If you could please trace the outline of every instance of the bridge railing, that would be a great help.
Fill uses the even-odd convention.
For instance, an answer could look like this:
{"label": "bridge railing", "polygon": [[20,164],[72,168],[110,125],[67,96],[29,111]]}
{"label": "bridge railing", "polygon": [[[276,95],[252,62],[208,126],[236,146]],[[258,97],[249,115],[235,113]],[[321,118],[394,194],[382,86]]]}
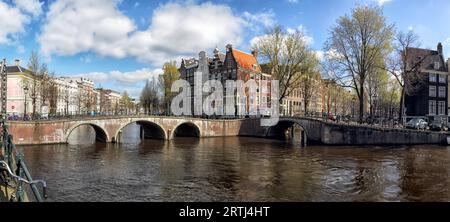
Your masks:
{"label": "bridge railing", "polygon": [[216,117],[212,116],[212,117],[189,116],[183,116],[157,115],[137,114],[134,114],[130,115],[83,115],[61,116],[54,116],[43,118],[42,117],[38,118],[28,118],[9,116],[8,119],[9,121],[18,122],[43,122],[47,121],[70,120],[86,120],[104,118],[140,118],[157,117],[180,118],[204,119],[220,119],[224,120],[231,119],[243,119],[245,118],[237,117],[222,117],[218,116]]}
{"label": "bridge railing", "polygon": [[[26,192],[24,184],[28,184],[36,201],[43,202],[45,197],[47,199],[47,185],[45,181],[41,180],[33,180],[30,173],[25,161],[24,154],[16,150],[15,146],[13,142],[13,136],[9,134],[9,130],[7,125],[3,121],[1,129],[2,130],[1,145],[0,164],[1,178],[2,182],[6,188],[11,187],[15,189],[15,192],[10,195],[6,194],[7,198],[12,202],[23,202],[27,200],[25,197]],[[37,187],[36,184],[41,184],[43,189],[42,194]],[[13,184],[15,186],[10,186]]]}
{"label": "bridge railing", "polygon": [[379,117],[375,118],[365,118],[363,123],[359,123],[358,117],[353,117],[349,115],[327,115],[326,113],[322,115],[316,113],[315,115],[304,115],[284,116],[281,117],[294,118],[305,118],[317,120],[330,123],[334,123],[347,125],[364,126],[368,126],[386,128],[402,128],[404,127],[398,119],[392,118],[383,118]]}

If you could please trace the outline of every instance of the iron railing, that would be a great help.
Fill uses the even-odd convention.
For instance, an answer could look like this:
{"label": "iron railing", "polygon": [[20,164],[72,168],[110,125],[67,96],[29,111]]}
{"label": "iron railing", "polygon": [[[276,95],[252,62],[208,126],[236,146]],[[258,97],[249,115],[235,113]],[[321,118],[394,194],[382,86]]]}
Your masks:
{"label": "iron railing", "polygon": [[[46,197],[47,199],[47,183],[43,180],[33,180],[24,159],[24,154],[16,150],[13,141],[13,136],[9,134],[9,130],[7,125],[3,121],[1,124],[2,133],[1,142],[2,155],[0,155],[0,169],[2,176],[1,178],[7,192],[9,186],[16,191],[9,196],[7,193],[6,195],[10,202],[22,202],[26,201],[25,195],[26,191],[24,185],[24,184],[28,184],[36,201],[43,202]],[[37,186],[37,184],[42,184],[42,195]]]}

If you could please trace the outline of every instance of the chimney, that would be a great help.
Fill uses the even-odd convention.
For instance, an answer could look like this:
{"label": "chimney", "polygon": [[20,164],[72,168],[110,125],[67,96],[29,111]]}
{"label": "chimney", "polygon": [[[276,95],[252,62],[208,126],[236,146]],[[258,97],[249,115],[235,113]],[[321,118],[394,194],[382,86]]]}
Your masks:
{"label": "chimney", "polygon": [[250,53],[257,59],[258,57],[258,51],[256,50],[254,50]]}
{"label": "chimney", "polygon": [[437,50],[439,54],[439,55],[443,55],[443,48],[442,43],[439,42],[437,46]]}
{"label": "chimney", "polygon": [[449,74],[450,72],[450,58],[448,59],[447,60],[447,67]]}
{"label": "chimney", "polygon": [[20,66],[21,64],[21,63],[20,59],[15,59],[15,66]]}
{"label": "chimney", "polygon": [[220,50],[216,47],[213,52],[216,59],[217,58],[219,57]]}

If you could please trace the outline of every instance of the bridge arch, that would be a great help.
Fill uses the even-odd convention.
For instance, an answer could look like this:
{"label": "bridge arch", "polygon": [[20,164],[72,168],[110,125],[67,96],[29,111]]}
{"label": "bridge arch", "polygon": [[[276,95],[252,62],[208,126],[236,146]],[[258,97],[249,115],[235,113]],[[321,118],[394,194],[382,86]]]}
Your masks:
{"label": "bridge arch", "polygon": [[300,122],[292,120],[280,120],[277,124],[277,125],[270,127],[267,132],[267,136],[271,138],[276,139],[294,142],[295,144],[299,144],[303,147],[307,146],[308,137],[308,133],[306,129]]}
{"label": "bridge arch", "polygon": [[110,138],[107,131],[100,126],[96,124],[87,122],[86,123],[82,123],[76,124],[70,128],[69,129],[66,134],[65,137],[65,142],[68,143],[69,143],[69,138],[73,130],[81,126],[86,125],[91,126],[94,130],[95,132],[96,142],[100,142],[105,143],[110,142]]}
{"label": "bridge arch", "polygon": [[171,137],[169,138],[173,139],[177,137],[193,137],[200,138],[201,136],[201,132],[200,128],[196,123],[189,121],[187,122],[183,122],[179,124],[174,127],[171,133]]}
{"label": "bridge arch", "polygon": [[113,140],[115,142],[120,142],[120,134],[125,127],[131,124],[136,123],[142,127],[143,132],[141,132],[143,137],[146,138],[156,139],[167,140],[168,136],[163,126],[155,122],[147,120],[137,120],[126,123],[121,126],[120,126],[118,130],[115,132]]}

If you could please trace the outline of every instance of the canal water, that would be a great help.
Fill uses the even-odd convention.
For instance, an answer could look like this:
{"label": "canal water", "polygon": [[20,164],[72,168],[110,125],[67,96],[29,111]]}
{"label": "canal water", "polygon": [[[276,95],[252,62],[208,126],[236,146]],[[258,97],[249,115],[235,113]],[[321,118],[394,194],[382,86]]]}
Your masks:
{"label": "canal water", "polygon": [[450,148],[430,146],[398,147],[331,147],[317,146],[300,149],[284,142],[254,138],[212,138],[208,139],[180,138],[170,142],[155,140],[140,140],[138,126],[129,126],[124,131],[122,145],[95,143],[94,130],[87,126],[74,132],[70,139],[71,145],[26,146],[18,148],[24,151],[26,159],[34,177],[46,179],[49,187],[49,201],[450,201]]}

